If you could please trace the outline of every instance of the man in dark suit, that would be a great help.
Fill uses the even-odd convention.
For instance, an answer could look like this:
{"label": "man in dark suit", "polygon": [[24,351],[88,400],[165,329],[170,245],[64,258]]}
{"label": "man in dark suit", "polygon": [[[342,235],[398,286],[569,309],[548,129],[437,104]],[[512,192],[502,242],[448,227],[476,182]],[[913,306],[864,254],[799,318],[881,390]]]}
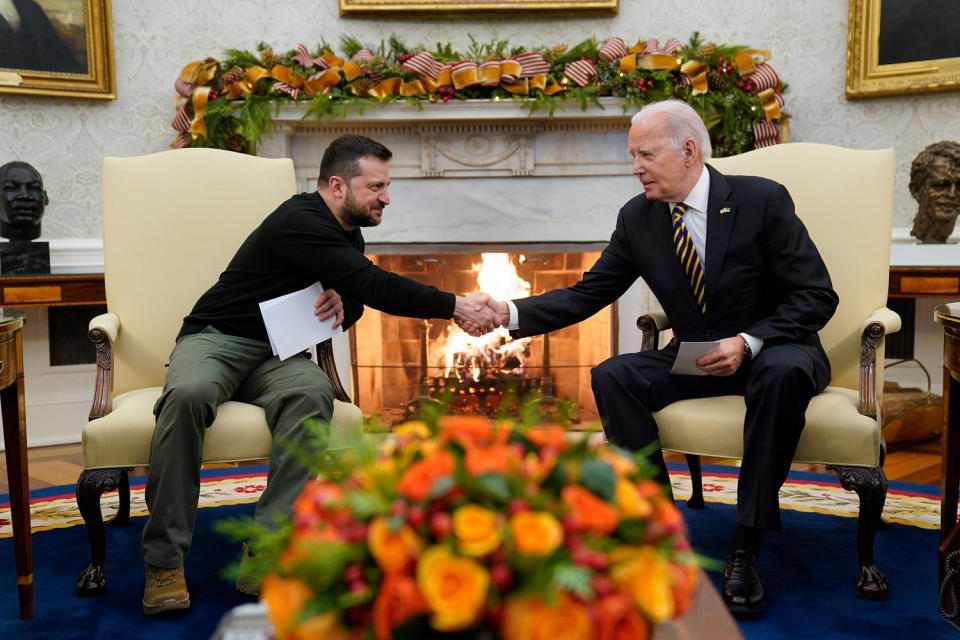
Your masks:
{"label": "man in dark suit", "polygon": [[[611,240],[594,266],[575,285],[521,300],[489,303],[516,338],[549,332],[586,319],[621,296],[637,278],[643,278],[672,322],[675,338],[665,349],[616,355],[592,369],[592,385],[607,438],[613,443],[635,451],[657,440],[659,431],[651,413],[679,399],[739,394],[745,398],[744,453],[738,485],[738,524],[729,544],[722,597],[734,613],[760,613],[767,607],[756,560],[761,530],[780,530],[778,491],[784,481],[804,424],[804,413],[810,399],[826,387],[830,379],[829,363],[816,334],[834,313],[838,300],[823,262],[782,185],[759,177],[725,176],[705,164],[711,154],[710,138],[700,117],[687,103],[671,100],[649,105],[634,116],[628,139],[634,172],[646,192],[630,200],[621,210]],[[696,361],[704,375],[670,374],[681,341],[719,341],[714,350]],[[659,481],[670,487],[661,451],[652,456],[659,469]]]}

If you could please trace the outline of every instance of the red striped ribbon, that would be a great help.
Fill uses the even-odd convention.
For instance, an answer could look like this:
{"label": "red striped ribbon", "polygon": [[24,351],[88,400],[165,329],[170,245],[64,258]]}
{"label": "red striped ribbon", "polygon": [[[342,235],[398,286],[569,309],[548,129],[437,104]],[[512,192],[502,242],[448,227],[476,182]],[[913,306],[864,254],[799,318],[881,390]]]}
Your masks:
{"label": "red striped ribbon", "polygon": [[682,49],[683,46],[681,42],[675,38],[669,38],[661,48],[657,38],[650,38],[645,42],[645,46],[642,54],[658,54],[671,55]]}
{"label": "red striped ribbon", "polygon": [[623,39],[618,37],[612,37],[598,50],[598,57],[603,60],[607,61],[616,60],[626,56],[628,51],[625,43]]}
{"label": "red striped ribbon", "polygon": [[299,52],[292,60],[306,68],[313,68],[314,66],[318,66],[322,69],[327,69],[329,66],[322,57],[312,57],[304,44],[301,43],[296,46]]}
{"label": "red striped ribbon", "polygon": [[591,83],[597,76],[597,69],[593,61],[582,59],[568,63],[564,69],[564,73],[571,79],[581,87],[584,87]]}
{"label": "red striped ribbon", "polygon": [[753,123],[753,129],[755,140],[755,148],[761,148],[775,145],[779,143],[780,132],[778,127],[774,124],[765,120],[760,120]]}
{"label": "red striped ribbon", "polygon": [[424,77],[437,78],[443,67],[434,57],[430,52],[421,52],[411,57],[400,65],[404,69],[415,72]]}
{"label": "red striped ribbon", "polygon": [[522,69],[520,77],[531,77],[543,74],[548,74],[551,70],[550,66],[539,52],[528,52],[510,57],[521,64]]}

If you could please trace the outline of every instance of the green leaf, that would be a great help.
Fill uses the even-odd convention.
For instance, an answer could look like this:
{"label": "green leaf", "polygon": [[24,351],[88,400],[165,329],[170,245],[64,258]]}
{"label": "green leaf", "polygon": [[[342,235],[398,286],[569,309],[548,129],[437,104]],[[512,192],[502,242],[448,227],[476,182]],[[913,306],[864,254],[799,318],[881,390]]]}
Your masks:
{"label": "green leaf", "polygon": [[479,489],[493,499],[502,504],[508,503],[511,498],[511,493],[506,478],[500,474],[494,473],[487,473],[480,475],[477,479],[477,484]]}
{"label": "green leaf", "polygon": [[592,458],[583,461],[580,468],[580,481],[582,485],[608,502],[613,502],[615,494],[616,478],[613,466],[603,460]]}
{"label": "green leaf", "polygon": [[593,590],[591,584],[594,573],[593,571],[583,566],[570,563],[557,564],[553,569],[553,581],[557,589],[569,591],[585,599],[589,599],[593,597]]}

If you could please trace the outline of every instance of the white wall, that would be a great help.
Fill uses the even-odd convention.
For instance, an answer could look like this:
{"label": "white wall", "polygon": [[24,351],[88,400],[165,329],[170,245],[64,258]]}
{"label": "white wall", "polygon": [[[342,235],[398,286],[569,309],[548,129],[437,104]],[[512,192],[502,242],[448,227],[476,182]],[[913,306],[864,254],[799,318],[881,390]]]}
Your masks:
{"label": "white wall", "polygon": [[[640,37],[677,38],[686,41],[694,30],[707,40],[771,50],[772,64],[788,84],[786,111],[793,115],[790,140],[828,143],[863,149],[895,147],[898,165],[894,227],[910,227],[916,207],[907,190],[910,161],[928,144],[943,139],[960,140],[960,101],[955,93],[849,101],[844,98],[847,3],[839,0],[798,0],[788,3],[725,2],[621,0],[618,16],[571,18],[497,16],[465,19],[385,16],[379,19],[339,18],[336,0],[173,0],[162,2],[115,1],[112,5],[118,100],[103,101],[0,95],[0,163],[16,159],[30,162],[42,172],[51,201],[43,222],[43,239],[100,239],[100,160],[105,155],[128,156],[164,150],[172,139],[173,82],[182,66],[192,60],[219,55],[227,48],[253,49],[262,40],[282,51],[302,42],[312,47],[322,39],[336,46],[342,35],[351,35],[372,46],[393,33],[409,44],[448,42],[461,51],[468,46],[470,33],[481,42],[502,39],[526,47],[572,45],[591,35],[601,40],[615,34],[631,42]],[[63,426],[68,433],[79,434],[83,421]]]}

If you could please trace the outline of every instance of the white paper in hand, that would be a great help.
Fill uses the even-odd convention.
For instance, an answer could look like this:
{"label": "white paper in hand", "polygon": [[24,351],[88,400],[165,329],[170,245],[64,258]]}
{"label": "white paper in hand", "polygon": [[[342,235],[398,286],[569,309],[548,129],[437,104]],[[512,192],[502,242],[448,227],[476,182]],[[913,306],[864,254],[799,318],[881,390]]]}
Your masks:
{"label": "white paper in hand", "polygon": [[710,342],[681,342],[676,359],[670,373],[674,374],[697,375],[708,375],[706,372],[696,366],[696,361],[703,356],[712,351],[720,344],[720,340]]}
{"label": "white paper in hand", "polygon": [[342,327],[332,328],[336,316],[321,322],[314,314],[314,303],[324,290],[319,281],[304,289],[259,303],[260,311],[264,321],[273,353],[283,360],[299,353],[342,332]]}

